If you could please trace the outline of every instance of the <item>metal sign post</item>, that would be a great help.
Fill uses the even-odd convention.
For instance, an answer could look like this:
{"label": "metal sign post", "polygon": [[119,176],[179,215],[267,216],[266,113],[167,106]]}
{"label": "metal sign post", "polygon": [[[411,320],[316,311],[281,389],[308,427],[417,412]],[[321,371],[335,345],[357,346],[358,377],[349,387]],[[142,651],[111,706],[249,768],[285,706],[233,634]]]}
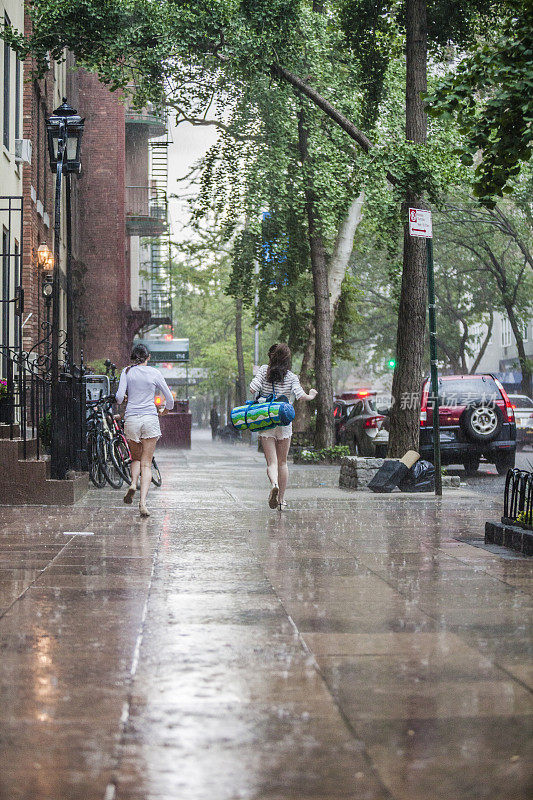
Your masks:
{"label": "metal sign post", "polygon": [[440,438],[439,401],[437,357],[436,326],[436,313],[435,298],[431,211],[413,208],[409,208],[409,231],[410,235],[426,239],[428,292],[429,320],[431,376],[431,394],[430,398],[432,409],[435,479],[435,496],[442,496],[442,484]]}

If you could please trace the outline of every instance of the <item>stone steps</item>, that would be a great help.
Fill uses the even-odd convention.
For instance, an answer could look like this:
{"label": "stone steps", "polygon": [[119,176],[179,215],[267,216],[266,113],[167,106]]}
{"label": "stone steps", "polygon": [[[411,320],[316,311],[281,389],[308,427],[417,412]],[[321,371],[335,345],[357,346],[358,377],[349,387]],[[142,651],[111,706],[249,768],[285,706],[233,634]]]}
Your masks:
{"label": "stone steps", "polygon": [[[86,473],[73,475],[65,480],[55,480],[50,478],[50,457],[45,455],[37,459],[37,439],[26,439],[26,459],[23,458],[24,450],[24,441],[19,438],[3,438],[4,429],[0,433],[0,504],[15,505],[33,504],[54,505],[72,505],[85,494],[88,488],[88,477]],[[1,426],[9,430],[9,426]]]}

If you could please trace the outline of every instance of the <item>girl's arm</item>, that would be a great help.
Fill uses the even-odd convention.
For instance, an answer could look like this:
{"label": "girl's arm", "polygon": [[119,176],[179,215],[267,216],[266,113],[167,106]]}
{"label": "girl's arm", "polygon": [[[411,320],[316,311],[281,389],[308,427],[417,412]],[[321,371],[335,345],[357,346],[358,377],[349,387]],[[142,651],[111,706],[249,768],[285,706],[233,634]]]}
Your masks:
{"label": "girl's arm", "polygon": [[250,391],[253,395],[260,391],[262,383],[263,378],[265,373],[265,368],[263,364],[259,369],[249,385]]}
{"label": "girl's arm", "polygon": [[317,393],[316,389],[311,389],[309,393],[305,392],[302,387],[299,379],[295,374],[294,376],[291,389],[295,396],[296,400],[302,399],[307,401],[311,401],[316,397]]}
{"label": "girl's arm", "polygon": [[174,405],[174,399],[172,394],[165,380],[162,375],[160,375],[157,382],[164,396],[165,402],[165,407],[164,411],[167,412],[173,409]]}
{"label": "girl's arm", "polygon": [[123,370],[121,374],[118,389],[115,396],[117,404],[122,404],[127,390],[127,377],[126,370]]}
{"label": "girl's arm", "polygon": [[310,401],[314,399],[317,395],[317,390],[313,388],[313,389],[310,390],[308,394],[304,392],[298,399],[302,399],[308,401]]}

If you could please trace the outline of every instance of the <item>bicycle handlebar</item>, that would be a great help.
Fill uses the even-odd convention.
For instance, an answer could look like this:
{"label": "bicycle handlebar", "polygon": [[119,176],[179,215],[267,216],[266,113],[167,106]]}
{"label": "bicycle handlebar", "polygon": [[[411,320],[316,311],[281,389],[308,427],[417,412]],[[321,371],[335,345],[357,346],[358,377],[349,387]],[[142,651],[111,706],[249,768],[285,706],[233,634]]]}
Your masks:
{"label": "bicycle handlebar", "polygon": [[116,402],[115,395],[111,395],[104,397],[97,400],[86,400],[86,406],[93,406],[95,407],[99,405],[103,406],[107,404],[111,405]]}

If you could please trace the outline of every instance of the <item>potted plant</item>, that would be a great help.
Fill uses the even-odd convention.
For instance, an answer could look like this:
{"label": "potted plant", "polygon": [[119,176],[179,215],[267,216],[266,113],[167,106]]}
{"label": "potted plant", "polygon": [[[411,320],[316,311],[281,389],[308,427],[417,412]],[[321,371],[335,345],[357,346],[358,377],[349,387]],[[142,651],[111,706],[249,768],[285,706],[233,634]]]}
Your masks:
{"label": "potted plant", "polygon": [[9,424],[13,423],[13,407],[12,398],[8,396],[7,380],[2,378],[0,381],[0,423]]}
{"label": "potted plant", "polygon": [[39,422],[38,428],[39,430],[39,435],[43,448],[46,453],[49,453],[51,448],[51,414],[49,411]]}

